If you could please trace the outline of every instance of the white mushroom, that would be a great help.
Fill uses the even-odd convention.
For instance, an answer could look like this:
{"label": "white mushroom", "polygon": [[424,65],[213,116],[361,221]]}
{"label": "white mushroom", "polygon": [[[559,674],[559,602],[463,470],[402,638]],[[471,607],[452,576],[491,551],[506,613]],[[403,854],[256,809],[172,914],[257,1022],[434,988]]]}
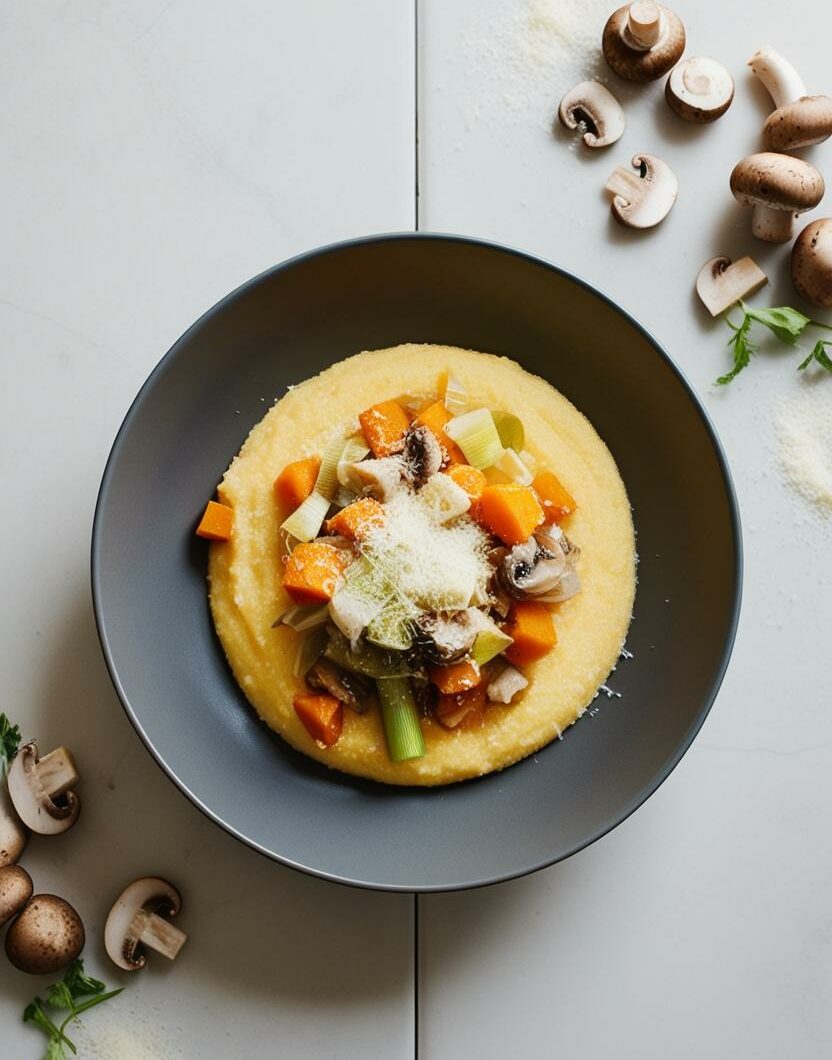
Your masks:
{"label": "white mushroom", "polygon": [[748,255],[735,262],[723,255],[709,260],[701,269],[696,279],[696,292],[712,316],[716,317],[739,300],[749,296],[768,282],[767,277],[752,259]]}
{"label": "white mushroom", "polygon": [[673,11],[650,0],[636,0],[615,11],[609,18],[604,28],[602,39],[602,50],[606,62],[616,74],[626,80],[637,82],[653,81],[661,77],[679,61],[685,46],[685,31],[683,23]]}
{"label": "white mushroom", "polygon": [[0,928],[24,908],[33,893],[33,885],[30,875],[19,865],[8,865],[0,869]]}
{"label": "white mushroom", "polygon": [[668,105],[681,119],[694,123],[702,124],[714,121],[724,114],[730,106],[734,97],[734,81],[727,69],[715,60],[704,57],[690,57],[677,64],[671,72],[666,84],[665,95]]}
{"label": "white mushroom", "polygon": [[638,172],[634,173],[622,167],[617,167],[609,177],[605,187],[613,196],[611,206],[612,212],[616,219],[626,226],[643,229],[655,226],[667,216],[677,197],[678,181],[669,166],[657,157],[645,153],[633,156],[632,165]]}
{"label": "white mushroom", "polygon": [[558,113],[559,119],[566,128],[572,130],[580,130],[584,144],[591,148],[598,148],[610,145],[618,140],[624,132],[625,124],[624,112],[616,99],[605,86],[596,81],[583,81],[565,94],[560,103]]}
{"label": "white mushroom", "polygon": [[761,240],[773,243],[787,243],[792,237],[794,216],[817,206],[823,196],[825,187],[823,178],[819,171],[808,162],[791,156],[769,152],[763,152],[746,157],[735,166],[730,178],[730,187],[734,196],[741,204],[752,207],[752,233]]}
{"label": "white mushroom", "polygon": [[769,46],[764,46],[749,59],[748,64],[752,71],[771,95],[776,109],[807,95],[806,86],[791,63]]}
{"label": "white mushroom", "polygon": [[821,218],[810,223],[799,235],[792,250],[791,263],[791,270],[793,282],[796,289],[803,297],[814,304],[828,308],[832,307],[832,218]]}
{"label": "white mushroom", "polygon": [[72,756],[67,747],[60,747],[40,759],[35,740],[21,746],[10,766],[8,774],[8,789],[13,804],[22,822],[34,832],[46,835],[58,834],[72,828],[80,813],[80,801],[74,789],[80,778]]}
{"label": "white mushroom", "polygon": [[12,804],[5,779],[0,769],[0,867],[7,866],[16,862],[22,853],[27,841],[27,832]]}
{"label": "white mushroom", "polygon": [[85,934],[83,924],[76,910],[62,898],[51,894],[42,894],[33,896],[8,929],[5,942],[6,954],[12,964],[21,971],[31,974],[41,975],[54,973],[69,964],[79,956],[84,946]]}
{"label": "white mushroom", "polygon": [[180,894],[171,884],[159,878],[144,877],[128,885],[115,902],[107,918],[104,933],[104,943],[107,954],[119,968],[130,971],[143,968],[146,963],[145,949],[151,949],[171,960],[175,958],[187,938],[186,934],[169,923],[167,918],[175,916],[181,908]]}
{"label": "white mushroom", "polygon": [[338,466],[338,477],[341,484],[361,493],[368,494],[383,502],[388,501],[401,485],[404,469],[402,460],[394,455],[348,463],[342,461]]}
{"label": "white mushroom", "polygon": [[515,695],[527,687],[529,682],[525,676],[517,669],[510,665],[506,665],[495,678],[491,680],[487,687],[487,697],[490,701],[506,704],[511,703]]}
{"label": "white mushroom", "polygon": [[763,128],[763,145],[768,151],[787,151],[806,147],[825,141],[832,133],[832,98],[826,95],[807,95],[806,86],[790,62],[766,45],[749,60],[749,66],[771,94],[776,109],[767,119]]}

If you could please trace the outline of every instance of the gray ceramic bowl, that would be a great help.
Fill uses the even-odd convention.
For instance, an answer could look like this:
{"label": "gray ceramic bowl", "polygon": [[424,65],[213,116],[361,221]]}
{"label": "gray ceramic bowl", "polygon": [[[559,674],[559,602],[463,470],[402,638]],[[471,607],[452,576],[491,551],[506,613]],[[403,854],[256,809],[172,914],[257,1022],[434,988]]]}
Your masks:
{"label": "gray ceramic bowl", "polygon": [[[393,235],[334,245],[277,266],[234,291],[193,325],[156,367],[126,416],[106,467],[96,512],[92,552],[93,599],[102,647],[116,689],[141,738],[169,776],[194,803],[235,836],[278,861],[333,880],[377,888],[416,891],[464,888],[513,878],[569,856],[620,823],[662,783],[689,746],[721,684],[739,617],[741,542],[736,503],[724,457],[703,409],[669,358],[635,321],[598,292],[565,272],[527,255],[482,242],[434,235]],[[206,546],[192,534],[196,519],[234,453],[276,394],[352,353],[409,341],[445,343],[508,355],[550,381],[587,414],[611,449],[630,493],[638,535],[639,582],[628,646],[634,657],[620,665],[609,683],[622,697],[597,700],[598,708],[543,751],[495,776],[437,789],[399,789],[356,780],[328,770],[292,750],[259,722],[234,682],[212,628],[206,597]]]}

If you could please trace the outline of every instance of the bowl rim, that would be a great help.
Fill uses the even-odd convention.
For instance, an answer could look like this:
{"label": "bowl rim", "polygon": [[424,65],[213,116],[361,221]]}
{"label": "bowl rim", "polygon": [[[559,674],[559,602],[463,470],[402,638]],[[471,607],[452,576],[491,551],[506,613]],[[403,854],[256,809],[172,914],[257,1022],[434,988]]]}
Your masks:
{"label": "bowl rim", "polygon": [[[92,603],[97,634],[109,676],[124,711],[137,734],[163,773],[203,814],[237,840],[266,857],[296,871],[331,882],[363,889],[396,893],[447,893],[486,887],[521,878],[563,861],[598,841],[623,823],[662,786],[692,745],[712,707],[725,676],[735,642],[741,610],[744,562],[740,510],[725,451],[710,416],[686,376],[654,335],[629,312],[591,282],[564,267],[522,249],[488,239],[458,234],[420,230],[372,234],[331,242],[291,256],[243,282],[200,315],[160,358],[134,397],[117,432],[105,464],[94,510],[90,554]],[[135,712],[117,672],[107,632],[100,575],[101,521],[117,459],[135,415],[165,370],[194,331],[267,279],[310,260],[355,247],[401,241],[424,241],[465,244],[516,257],[574,282],[616,311],[646,339],[678,379],[710,438],[725,488],[735,555],[730,620],[721,655],[709,688],[691,725],[660,770],[604,826],[561,854],[519,867],[516,871],[464,882],[413,886],[363,880],[316,868],[273,851],[222,818],[194,793],[172,769],[150,739]]]}

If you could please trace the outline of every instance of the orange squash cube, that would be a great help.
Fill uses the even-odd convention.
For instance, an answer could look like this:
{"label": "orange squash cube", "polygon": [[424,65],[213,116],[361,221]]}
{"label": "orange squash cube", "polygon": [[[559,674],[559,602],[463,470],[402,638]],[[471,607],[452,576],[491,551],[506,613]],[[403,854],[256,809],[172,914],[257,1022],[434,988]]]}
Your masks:
{"label": "orange squash cube", "polygon": [[336,547],[323,541],[313,541],[298,544],[286,559],[283,580],[283,587],[295,603],[305,605],[326,603],[331,599],[340,576],[352,560],[351,552]]}
{"label": "orange squash cube", "polygon": [[222,541],[230,539],[233,525],[233,509],[226,505],[212,500],[208,502],[196,530],[196,534],[201,537],[210,540]]}
{"label": "orange squash cube", "polygon": [[370,529],[381,524],[384,520],[384,506],[372,497],[362,497],[344,508],[326,522],[327,531],[332,534],[338,534],[354,541],[364,537]]}
{"label": "orange squash cube", "polygon": [[513,638],[513,643],[505,650],[504,655],[511,663],[521,666],[535,661],[546,655],[556,645],[557,637],[550,610],[543,604],[533,601],[521,601],[513,604],[504,631]]}
{"label": "orange squash cube", "polygon": [[281,507],[288,511],[294,511],[313,492],[322,460],[318,457],[310,457],[292,462],[286,465],[275,480],[274,485],[275,494]]}
{"label": "orange squash cube", "polygon": [[543,523],[544,512],[534,492],[526,486],[512,483],[503,485],[487,485],[482,492],[479,502],[479,522],[507,545],[511,546],[525,542],[535,529]]}
{"label": "orange squash cube", "polygon": [[370,407],[359,415],[359,422],[367,444],[376,457],[388,456],[402,438],[410,426],[410,420],[404,408],[396,400],[389,400]]}
{"label": "orange squash cube", "polygon": [[556,476],[550,471],[543,471],[534,478],[532,485],[543,507],[545,523],[550,524],[559,524],[575,511],[577,503]]}
{"label": "orange squash cube", "polygon": [[313,739],[328,747],[333,746],[340,737],[343,725],[343,705],[333,696],[326,694],[299,694],[294,696],[293,703],[296,714]]}

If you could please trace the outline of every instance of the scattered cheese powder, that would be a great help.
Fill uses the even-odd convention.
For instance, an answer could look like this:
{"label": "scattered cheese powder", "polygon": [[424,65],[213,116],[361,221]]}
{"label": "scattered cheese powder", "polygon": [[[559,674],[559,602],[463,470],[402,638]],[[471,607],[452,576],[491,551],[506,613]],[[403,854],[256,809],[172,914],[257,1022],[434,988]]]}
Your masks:
{"label": "scattered cheese powder", "polygon": [[821,378],[806,385],[806,392],[795,398],[784,402],[776,416],[779,450],[779,462],[789,483],[800,495],[826,514],[832,514],[832,387],[827,379]]}

